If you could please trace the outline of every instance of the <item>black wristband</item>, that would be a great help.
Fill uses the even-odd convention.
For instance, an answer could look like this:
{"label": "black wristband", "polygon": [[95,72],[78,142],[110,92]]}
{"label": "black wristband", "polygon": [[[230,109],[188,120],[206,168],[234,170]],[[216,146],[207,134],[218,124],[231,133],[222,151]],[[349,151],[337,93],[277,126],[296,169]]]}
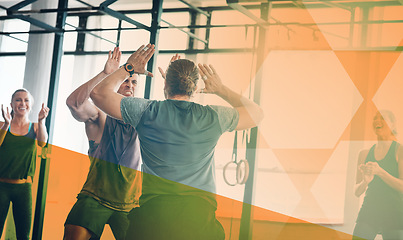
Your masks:
{"label": "black wristband", "polygon": [[129,63],[125,63],[123,66],[123,67],[125,70],[126,71],[130,74],[130,77],[132,77],[135,72],[134,71],[134,67],[133,65]]}

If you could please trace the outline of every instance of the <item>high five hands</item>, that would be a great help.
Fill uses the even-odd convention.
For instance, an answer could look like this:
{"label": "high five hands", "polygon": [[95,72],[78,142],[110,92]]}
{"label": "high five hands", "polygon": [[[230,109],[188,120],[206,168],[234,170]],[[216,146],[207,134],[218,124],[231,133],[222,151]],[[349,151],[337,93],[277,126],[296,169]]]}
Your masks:
{"label": "high five hands", "polygon": [[145,69],[145,66],[150,59],[153,55],[155,51],[155,46],[152,44],[148,44],[145,46],[143,45],[135,52],[128,58],[127,63],[131,64],[134,68],[134,72],[138,74],[143,74],[148,76],[153,77],[153,74]]}
{"label": "high five hands", "polygon": [[120,47],[115,47],[112,53],[110,50],[109,53],[107,61],[105,64],[103,72],[108,75],[112,73],[118,69],[122,53],[121,52],[119,48]]}
{"label": "high five hands", "polygon": [[202,64],[198,64],[199,69],[200,71],[199,73],[205,85],[205,88],[200,90],[199,92],[202,93],[212,93],[214,94],[221,90],[223,86],[221,79],[212,65]]}
{"label": "high five hands", "polygon": [[[178,54],[176,54],[171,58],[170,63],[172,63],[172,62],[177,60],[181,58],[180,57]],[[165,73],[161,67],[158,67],[160,73],[163,78],[166,79],[166,70]]]}
{"label": "high five hands", "polygon": [[[202,64],[198,64],[199,69],[199,73],[205,85],[205,88],[197,92],[199,93],[217,93],[223,86],[221,79],[212,65]],[[166,79],[166,70],[164,73],[164,70],[160,67],[158,67],[160,73],[163,78]],[[180,59],[180,55],[176,54],[171,58],[170,63],[179,59]]]}

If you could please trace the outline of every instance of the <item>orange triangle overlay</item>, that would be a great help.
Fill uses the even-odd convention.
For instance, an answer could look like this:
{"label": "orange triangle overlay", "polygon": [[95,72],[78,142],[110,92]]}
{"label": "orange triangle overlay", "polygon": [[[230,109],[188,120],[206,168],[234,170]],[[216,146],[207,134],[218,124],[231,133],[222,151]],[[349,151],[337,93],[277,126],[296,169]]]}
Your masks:
{"label": "orange triangle overlay", "polygon": [[[296,23],[297,22],[304,23],[300,25],[294,24],[285,26],[281,25],[274,25],[270,26],[270,30],[266,30],[266,34],[265,38],[266,40],[264,49],[258,49],[259,51],[263,51],[262,61],[257,63],[256,69],[260,69],[271,50],[332,50],[332,49],[326,38],[317,25],[307,9],[303,8],[298,8],[292,9],[290,7],[285,15],[278,11],[278,16],[272,16],[276,19],[277,23],[290,22]],[[254,73],[252,78],[254,78],[256,73]],[[275,42],[274,39],[278,39]]]}
{"label": "orange triangle overlay", "polygon": [[275,23],[301,23],[299,24],[291,24],[283,26],[281,25],[272,25],[267,33],[266,39],[269,39],[266,45],[269,49],[282,50],[330,50],[332,49],[326,38],[321,31],[312,16],[306,8],[289,8],[285,10],[288,13],[280,12],[283,10],[277,10],[275,15],[272,13]]}
{"label": "orange triangle overlay", "polygon": [[376,140],[376,136],[372,133],[372,118],[378,110],[372,100],[381,85],[400,55],[400,52],[364,51],[334,51],[334,52],[364,99],[362,103],[339,140],[339,142],[343,140]]}
{"label": "orange triangle overlay", "polygon": [[[263,51],[261,60],[256,62],[256,66],[251,66],[257,69],[256,71],[252,71],[251,75],[251,79],[254,79],[260,70],[266,58],[271,50],[332,50],[331,46],[324,35],[307,9],[303,7],[304,8],[287,9],[287,14],[280,14],[281,19],[276,19],[277,23],[286,22],[299,22],[304,24],[296,25],[294,24],[285,26],[279,25],[271,26],[270,30],[266,30],[264,49],[258,49],[258,51]],[[241,90],[247,90],[249,86],[248,82],[242,82]],[[280,30],[282,34],[289,36],[284,39],[278,36]],[[281,39],[281,40],[273,43],[273,39]],[[302,1],[300,6],[303,6]],[[278,31],[274,30],[278,28]]]}
{"label": "orange triangle overlay", "polygon": [[403,47],[403,38],[400,43],[398,45],[399,47]]}
{"label": "orange triangle overlay", "polygon": [[[254,222],[254,236],[270,236],[277,235],[272,231],[265,233],[270,229],[277,229],[278,239],[290,239],[289,236],[305,236],[309,238],[298,238],[301,239],[351,239],[351,235],[341,232],[316,224],[282,214],[252,205],[252,209]],[[47,155],[51,162],[50,171],[50,176],[55,176],[68,179],[77,178],[71,175],[78,172],[75,164],[81,161],[88,161],[88,156],[84,154],[79,153],[60,147],[54,145],[50,145],[51,152]],[[227,219],[232,218],[240,219],[242,211],[242,207],[247,204],[224,196],[216,195],[218,207],[216,214],[219,220],[223,222]],[[75,199],[78,190],[71,187],[71,181],[58,181],[59,189],[63,189],[63,193],[73,194]],[[235,224],[231,229],[223,223],[227,235],[230,231],[239,232],[239,226]],[[51,217],[60,217],[60,215],[48,214],[46,220],[47,224],[57,223],[61,221],[52,221]],[[327,151],[322,151],[319,155],[329,157],[331,153]],[[54,196],[56,193],[48,192],[48,197],[47,202],[49,202],[49,196]],[[88,168],[78,170],[85,172]],[[48,226],[47,229],[54,229],[59,226],[52,228]],[[56,179],[50,177],[49,180],[51,181]],[[48,188],[49,191],[54,190],[54,188]],[[60,171],[58,174],[54,171]],[[81,175],[85,178],[87,175]],[[261,227],[263,223],[265,227]],[[71,207],[71,204],[66,207]]]}
{"label": "orange triangle overlay", "polygon": [[[335,149],[274,149],[271,151],[276,155],[278,160],[283,167],[286,173],[288,172],[292,173],[297,172],[315,172],[320,173],[327,163]],[[324,217],[325,215],[321,207],[312,193],[311,188],[321,174],[317,174],[315,178],[308,178],[301,181],[300,175],[292,174],[287,175],[299,193],[301,198],[298,204],[294,210],[293,215],[299,215],[298,212],[303,211],[308,205],[315,212],[321,212]]]}
{"label": "orange triangle overlay", "polygon": [[[321,172],[323,168],[327,163],[334,150],[332,149],[271,149],[286,172],[299,171],[310,171]],[[303,189],[297,187],[301,185],[299,181],[293,179],[290,174],[290,178],[293,182],[296,187],[299,191]],[[312,183],[308,184],[310,186],[303,185],[306,186],[302,188],[309,187],[309,189],[316,180],[317,179],[313,179]]]}
{"label": "orange triangle overlay", "polygon": [[371,100],[377,91],[395,63],[400,55],[400,52],[360,51],[333,51],[349,75],[351,79],[361,94],[364,100]]}
{"label": "orange triangle overlay", "polygon": [[348,125],[339,139],[337,144],[341,141],[376,141],[377,138],[373,131],[372,125],[372,121],[373,117],[378,110],[374,103],[371,101],[364,101],[359,108]]}

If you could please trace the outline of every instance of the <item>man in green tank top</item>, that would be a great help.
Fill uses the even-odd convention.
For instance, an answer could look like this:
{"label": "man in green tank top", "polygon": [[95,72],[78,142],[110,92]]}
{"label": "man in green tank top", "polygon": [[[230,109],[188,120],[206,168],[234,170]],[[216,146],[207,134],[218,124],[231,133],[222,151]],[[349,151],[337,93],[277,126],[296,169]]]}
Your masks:
{"label": "man in green tank top", "polygon": [[[86,182],[78,196],[78,200],[71,210],[66,220],[65,225],[64,239],[72,239],[76,240],[87,239],[100,239],[105,224],[109,224],[116,239],[124,239],[125,233],[129,223],[127,217],[128,212],[138,206],[138,201],[141,190],[141,176],[137,171],[140,160],[140,154],[137,133],[134,128],[124,122],[111,118],[89,101],[90,92],[99,82],[119,68],[121,53],[117,46],[112,53],[110,52],[103,71],[93,78],[79,87],[68,97],[66,102],[74,118],[80,122],[84,122],[87,136],[90,144],[89,155],[91,163]],[[118,93],[124,96],[134,96],[134,92],[137,82],[137,74],[125,80],[120,86]]]}

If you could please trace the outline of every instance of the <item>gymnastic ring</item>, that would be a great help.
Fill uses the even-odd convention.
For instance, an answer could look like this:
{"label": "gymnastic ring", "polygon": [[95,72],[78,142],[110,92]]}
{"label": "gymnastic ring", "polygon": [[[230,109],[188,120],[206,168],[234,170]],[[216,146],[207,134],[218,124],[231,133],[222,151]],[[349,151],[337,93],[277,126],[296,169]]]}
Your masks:
{"label": "gymnastic ring", "polygon": [[[241,185],[246,183],[247,179],[248,181],[249,171],[249,164],[247,160],[245,159],[241,159],[237,164],[237,168],[236,173],[237,183]],[[244,168],[244,173],[241,166],[243,162]]]}
{"label": "gymnastic ring", "polygon": [[237,185],[237,181],[236,183],[231,183],[227,180],[226,176],[226,172],[229,165],[231,164],[235,164],[237,165],[237,169],[238,167],[237,163],[230,161],[232,162],[228,162],[224,167],[223,172],[223,176],[225,183],[229,185],[230,186],[235,186]]}

